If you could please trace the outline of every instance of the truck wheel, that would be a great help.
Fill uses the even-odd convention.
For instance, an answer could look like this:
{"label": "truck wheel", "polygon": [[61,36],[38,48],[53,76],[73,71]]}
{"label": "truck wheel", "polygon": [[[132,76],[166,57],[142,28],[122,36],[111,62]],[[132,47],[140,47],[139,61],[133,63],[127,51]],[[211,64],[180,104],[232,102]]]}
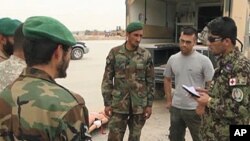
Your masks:
{"label": "truck wheel", "polygon": [[83,50],[79,48],[74,48],[71,52],[71,59],[76,60],[78,60],[82,59],[83,55]]}

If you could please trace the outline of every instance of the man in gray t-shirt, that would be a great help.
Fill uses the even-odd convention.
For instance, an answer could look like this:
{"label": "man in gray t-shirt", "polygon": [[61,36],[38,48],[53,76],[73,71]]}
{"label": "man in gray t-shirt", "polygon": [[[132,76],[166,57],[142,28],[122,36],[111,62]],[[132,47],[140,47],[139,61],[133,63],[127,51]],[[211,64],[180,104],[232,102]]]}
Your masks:
{"label": "man in gray t-shirt", "polygon": [[[164,81],[164,87],[165,93],[167,97],[167,108],[170,108],[170,112],[171,116],[170,118],[171,122],[169,139],[172,141],[183,141],[185,136],[186,127],[188,127],[190,131],[193,141],[199,141],[201,140],[199,132],[201,121],[200,117],[196,114],[195,110],[197,106],[197,102],[182,88],[182,85],[205,88],[204,87],[209,84],[212,79],[214,73],[214,69],[212,63],[209,58],[197,52],[193,48],[196,43],[197,37],[197,32],[194,28],[190,27],[185,27],[182,31],[179,40],[179,45],[181,51],[176,54],[171,56],[168,61],[164,73],[165,78]],[[172,75],[175,79],[175,91],[172,97]]]}

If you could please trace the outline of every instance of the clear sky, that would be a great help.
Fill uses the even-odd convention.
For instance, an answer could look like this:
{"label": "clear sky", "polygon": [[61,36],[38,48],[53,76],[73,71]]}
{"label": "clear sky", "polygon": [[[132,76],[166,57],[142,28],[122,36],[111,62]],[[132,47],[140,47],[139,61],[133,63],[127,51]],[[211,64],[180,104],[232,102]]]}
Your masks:
{"label": "clear sky", "polygon": [[1,5],[0,18],[7,17],[18,19],[24,23],[25,19],[31,16],[50,16],[55,18],[60,21],[65,25],[72,31],[87,30],[85,29],[94,30],[111,30],[116,29],[116,26],[121,26],[123,30],[125,27],[125,0],[1,0],[0,3]]}

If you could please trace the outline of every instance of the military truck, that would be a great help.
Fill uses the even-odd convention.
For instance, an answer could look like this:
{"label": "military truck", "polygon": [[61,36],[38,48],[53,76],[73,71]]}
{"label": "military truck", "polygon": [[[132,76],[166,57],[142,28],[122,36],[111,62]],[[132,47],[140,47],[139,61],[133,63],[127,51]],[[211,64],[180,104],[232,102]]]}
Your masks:
{"label": "military truck", "polygon": [[[144,33],[142,41],[140,46],[147,48],[151,53],[153,57],[153,61],[155,66],[155,85],[156,95],[160,97],[164,95],[163,88],[163,73],[164,67],[167,62],[168,58],[173,54],[179,52],[178,40],[182,26],[192,26],[196,28],[200,33],[208,22],[216,17],[221,16],[230,16],[235,20],[238,27],[238,39],[242,42],[243,46],[242,50],[245,55],[250,58],[249,35],[249,0],[126,0],[126,24],[128,25],[130,22],[137,21],[144,23]],[[199,45],[198,51],[204,53],[211,58],[213,58],[209,53],[206,46],[200,47],[203,45]],[[239,46],[241,44],[236,44]]]}

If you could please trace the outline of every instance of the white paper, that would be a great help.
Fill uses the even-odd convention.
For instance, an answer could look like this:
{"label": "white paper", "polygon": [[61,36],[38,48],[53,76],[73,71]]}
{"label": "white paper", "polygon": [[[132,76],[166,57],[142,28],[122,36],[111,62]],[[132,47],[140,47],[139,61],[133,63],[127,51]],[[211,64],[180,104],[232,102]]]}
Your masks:
{"label": "white paper", "polygon": [[191,87],[184,85],[182,85],[183,88],[191,94],[195,96],[200,97],[199,93],[197,92],[193,86],[189,86]]}

